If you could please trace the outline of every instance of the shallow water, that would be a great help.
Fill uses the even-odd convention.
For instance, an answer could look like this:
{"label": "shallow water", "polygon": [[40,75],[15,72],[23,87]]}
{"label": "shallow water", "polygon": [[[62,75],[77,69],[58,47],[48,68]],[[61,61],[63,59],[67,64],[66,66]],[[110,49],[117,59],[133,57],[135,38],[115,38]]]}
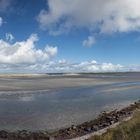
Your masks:
{"label": "shallow water", "polygon": [[[40,130],[46,129],[51,130],[57,129],[69,126],[73,124],[78,124],[90,120],[94,118],[102,111],[107,110],[111,110],[115,108],[122,107],[132,102],[136,101],[140,99],[140,82],[136,81],[130,82],[119,82],[110,84],[106,84],[93,86],[89,86],[73,88],[61,89],[53,91],[41,90],[31,91],[33,90],[27,91],[0,91],[0,129],[7,129],[11,131],[19,129]],[[121,90],[122,87],[128,87],[124,89],[126,90]],[[116,90],[111,90],[115,88]]]}

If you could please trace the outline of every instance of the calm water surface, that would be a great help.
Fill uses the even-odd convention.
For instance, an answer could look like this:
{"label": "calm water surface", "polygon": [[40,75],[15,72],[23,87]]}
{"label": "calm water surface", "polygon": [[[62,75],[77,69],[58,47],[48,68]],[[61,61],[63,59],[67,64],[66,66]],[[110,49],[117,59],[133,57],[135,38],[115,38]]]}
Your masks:
{"label": "calm water surface", "polygon": [[[47,91],[36,91],[37,94],[31,91],[27,91],[23,93],[21,92],[17,93],[10,91],[6,92],[0,91],[0,129],[7,129],[12,131],[18,129],[41,130],[45,129],[52,130],[61,128],[66,127],[73,124],[78,124],[83,122],[94,118],[102,111],[107,110],[111,110],[115,108],[124,106],[132,102],[136,101],[140,99],[140,82],[118,82],[120,83],[101,85],[90,87],[73,88],[69,89],[64,89],[56,91],[52,91],[48,95]],[[125,90],[122,90],[123,87],[125,87]],[[133,87],[134,88],[128,88]]]}

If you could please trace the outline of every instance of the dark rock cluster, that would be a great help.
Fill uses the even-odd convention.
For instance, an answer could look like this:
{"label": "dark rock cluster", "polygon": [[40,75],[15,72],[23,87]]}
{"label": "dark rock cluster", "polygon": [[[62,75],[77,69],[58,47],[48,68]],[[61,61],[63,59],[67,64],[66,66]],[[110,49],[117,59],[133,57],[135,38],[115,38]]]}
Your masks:
{"label": "dark rock cluster", "polygon": [[0,132],[0,140],[50,140],[50,138],[47,133],[43,132],[31,132],[24,130],[19,131],[15,132],[10,132],[2,130]]}
{"label": "dark rock cluster", "polygon": [[122,120],[128,117],[132,116],[133,112],[138,108],[140,108],[140,99],[139,101],[134,103],[127,107],[120,110],[115,110],[111,112],[107,113],[108,112],[103,112],[97,119],[86,122],[80,125],[72,125],[71,127],[59,130],[59,131],[53,133],[49,133],[46,131],[36,132],[32,132],[25,130],[18,131],[14,132],[10,132],[3,130],[0,131],[0,140],[65,140],[81,136],[92,133],[105,128]]}
{"label": "dark rock cluster", "polygon": [[56,137],[55,136],[55,140],[64,140],[72,138],[81,136],[92,133],[105,128],[110,126],[111,125],[121,121],[128,117],[132,116],[134,111],[136,108],[140,108],[140,99],[139,101],[134,103],[127,107],[120,110],[115,110],[111,112],[107,113],[108,112],[103,112],[97,119],[87,122],[86,122],[82,124],[77,126],[73,125],[69,128],[60,130]]}

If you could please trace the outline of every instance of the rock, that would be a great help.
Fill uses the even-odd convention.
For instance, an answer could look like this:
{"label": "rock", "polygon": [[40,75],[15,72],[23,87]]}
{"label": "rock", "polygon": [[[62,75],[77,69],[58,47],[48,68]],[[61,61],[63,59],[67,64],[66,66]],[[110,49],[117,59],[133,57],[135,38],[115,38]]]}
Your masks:
{"label": "rock", "polygon": [[[66,131],[72,131],[72,130],[71,126],[70,128],[66,129]],[[64,132],[65,132],[65,131],[64,130]]]}
{"label": "rock", "polygon": [[102,125],[103,127],[107,127],[111,124],[107,123],[103,123]]}
{"label": "rock", "polygon": [[134,113],[132,112],[128,112],[128,115],[132,115]]}
{"label": "rock", "polygon": [[89,132],[91,132],[92,129],[90,127],[86,127],[85,129],[84,127],[84,131]]}
{"label": "rock", "polygon": [[99,129],[99,127],[95,125],[95,126],[92,127],[93,132],[94,131],[98,131]]}
{"label": "rock", "polygon": [[8,132],[7,132],[3,130],[1,131],[0,132],[0,138],[7,138],[8,136]]}
{"label": "rock", "polygon": [[110,124],[114,124],[116,122],[112,120],[111,122],[110,120]]}
{"label": "rock", "polygon": [[29,133],[25,130],[21,130],[23,131],[18,131],[18,135],[17,133],[18,137],[23,138],[27,138],[28,135],[29,137]]}
{"label": "rock", "polygon": [[51,137],[47,140],[55,140],[55,138],[53,137]]}
{"label": "rock", "polygon": [[74,130],[76,130],[78,128],[74,125],[73,125],[70,127]]}
{"label": "rock", "polygon": [[102,129],[104,127],[102,126],[104,125],[100,124],[98,125],[99,129]]}
{"label": "rock", "polygon": [[105,118],[107,122],[111,121],[112,119],[112,117],[110,116],[108,116]]}

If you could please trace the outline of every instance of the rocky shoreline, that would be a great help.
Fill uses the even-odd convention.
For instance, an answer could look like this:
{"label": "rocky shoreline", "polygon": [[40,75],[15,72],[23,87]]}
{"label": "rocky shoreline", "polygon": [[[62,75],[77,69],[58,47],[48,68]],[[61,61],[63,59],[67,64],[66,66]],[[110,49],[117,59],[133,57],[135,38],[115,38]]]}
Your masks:
{"label": "rocky shoreline", "polygon": [[63,129],[60,130],[52,133],[48,133],[47,131],[31,132],[26,130],[24,130],[13,132],[9,132],[5,130],[1,130],[0,133],[0,140],[66,140],[80,137],[93,133],[97,133],[97,132],[106,128],[110,126],[119,122],[120,122],[126,118],[133,116],[134,111],[138,108],[140,108],[140,99],[139,101],[132,104],[120,110],[116,110],[109,112],[104,112],[101,114],[100,114],[98,118],[84,123],[80,125],[72,125],[71,127]]}

